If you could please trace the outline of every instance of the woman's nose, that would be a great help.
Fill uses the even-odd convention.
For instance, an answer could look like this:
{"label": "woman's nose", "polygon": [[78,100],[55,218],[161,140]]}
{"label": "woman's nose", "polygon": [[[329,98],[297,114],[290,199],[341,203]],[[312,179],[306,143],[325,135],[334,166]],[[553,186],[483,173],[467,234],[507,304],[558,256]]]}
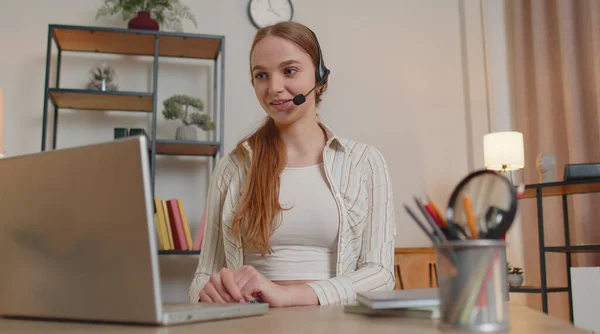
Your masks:
{"label": "woman's nose", "polygon": [[269,87],[269,92],[270,94],[282,92],[284,89],[283,79],[279,76],[275,75],[270,78]]}

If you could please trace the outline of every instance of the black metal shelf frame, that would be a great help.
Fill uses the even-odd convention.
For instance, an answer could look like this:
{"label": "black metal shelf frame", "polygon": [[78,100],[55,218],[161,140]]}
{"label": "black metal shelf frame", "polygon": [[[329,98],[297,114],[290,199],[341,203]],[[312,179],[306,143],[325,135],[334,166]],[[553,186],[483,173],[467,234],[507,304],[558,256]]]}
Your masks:
{"label": "black metal shelf frame", "polygon": [[[574,321],[572,291],[572,285],[570,273],[570,269],[572,266],[572,253],[577,252],[596,252],[600,251],[600,245],[591,245],[571,246],[570,236],[568,212],[568,194],[554,195],[549,196],[562,196],[563,219],[564,239],[564,246],[553,246],[549,247],[545,245],[544,230],[543,203],[543,189],[549,187],[557,187],[570,186],[584,184],[600,183],[600,179],[594,178],[595,179],[566,181],[527,185],[526,188],[535,189],[536,197],[537,215],[539,246],[539,253],[541,284],[541,288],[511,288],[510,292],[535,293],[541,293],[542,303],[542,311],[548,315],[548,293],[557,292],[568,292],[570,320],[572,324]],[[546,253],[551,252],[564,253],[566,258],[567,288],[549,288],[547,284]]]}
{"label": "black metal shelf frame", "polygon": [[545,247],[545,251],[547,252],[570,253],[593,252],[600,252],[600,245],[582,245],[580,246],[568,246],[570,247],[559,246]]}
{"label": "black metal shelf frame", "polygon": [[[514,287],[516,288],[510,287],[508,292],[519,293],[541,293],[542,289],[541,288],[533,287]],[[557,287],[555,288],[547,288],[547,292],[549,293],[558,292],[568,292],[569,287]]]}
{"label": "black metal shelf frame", "polygon": [[[96,32],[141,35],[154,37],[154,55],[146,55],[153,57],[152,86],[152,92],[100,92],[84,91],[86,93],[136,96],[152,98],[152,127],[150,132],[151,172],[151,180],[152,194],[154,194],[155,182],[156,148],[157,140],[156,135],[157,113],[157,92],[159,57],[177,57],[168,55],[159,55],[159,49],[161,37],[180,37],[184,39],[204,39],[217,40],[219,45],[213,60],[213,93],[212,112],[213,121],[218,119],[219,127],[219,136],[217,140],[217,131],[213,131],[211,145],[217,145],[217,152],[211,155],[213,170],[216,164],[217,154],[223,156],[224,122],[225,37],[224,36],[214,35],[182,33],[102,27],[81,26],[50,24],[48,28],[46,55],[45,80],[43,110],[41,151],[46,151],[46,145],[48,118],[48,103],[50,99],[53,104],[53,122],[51,147],[56,150],[58,119],[58,113],[59,107],[50,95],[51,92],[65,92],[82,91],[60,88],[60,77],[63,52],[76,52],[121,54],[125,53],[116,52],[80,50],[63,50],[57,37],[56,29],[86,31],[92,33]],[[50,73],[52,49],[53,43],[57,49],[55,88],[50,87]],[[208,59],[206,58],[195,57],[199,59]],[[129,53],[132,57],[137,55]],[[217,108],[220,114],[217,115]]]}
{"label": "black metal shelf frame", "polygon": [[200,250],[159,250],[158,254],[161,255],[198,255],[200,254]]}

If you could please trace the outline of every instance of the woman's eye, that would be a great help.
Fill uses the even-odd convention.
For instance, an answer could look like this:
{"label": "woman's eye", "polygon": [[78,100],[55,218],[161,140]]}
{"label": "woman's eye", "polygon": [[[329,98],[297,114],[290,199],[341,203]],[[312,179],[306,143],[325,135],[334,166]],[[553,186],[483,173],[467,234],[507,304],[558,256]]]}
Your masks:
{"label": "woman's eye", "polygon": [[254,78],[260,80],[266,78],[266,73],[261,73],[263,72],[255,74]]}
{"label": "woman's eye", "polygon": [[288,75],[292,75],[296,73],[297,71],[297,69],[293,68],[286,68],[284,71],[285,74]]}

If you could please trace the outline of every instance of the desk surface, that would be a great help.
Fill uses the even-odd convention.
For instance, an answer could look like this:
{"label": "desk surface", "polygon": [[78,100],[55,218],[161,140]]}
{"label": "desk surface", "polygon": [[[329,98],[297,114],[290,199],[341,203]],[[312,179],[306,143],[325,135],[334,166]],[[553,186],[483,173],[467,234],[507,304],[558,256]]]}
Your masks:
{"label": "desk surface", "polygon": [[[65,322],[33,321],[0,319],[0,334],[17,333],[154,333],[244,333],[248,334],[255,333],[265,334],[272,333],[312,334],[317,333],[375,333],[379,334],[392,333],[420,333],[424,334],[441,333],[456,333],[452,331],[438,331],[435,321],[422,319],[369,317],[365,315],[344,313],[341,306],[322,306],[320,307],[305,307],[278,309],[271,309],[268,314],[252,317],[164,327],[156,327],[76,323]],[[578,329],[568,323],[520,305],[511,305],[509,314],[511,327],[510,333],[545,334],[573,334],[590,332]]]}

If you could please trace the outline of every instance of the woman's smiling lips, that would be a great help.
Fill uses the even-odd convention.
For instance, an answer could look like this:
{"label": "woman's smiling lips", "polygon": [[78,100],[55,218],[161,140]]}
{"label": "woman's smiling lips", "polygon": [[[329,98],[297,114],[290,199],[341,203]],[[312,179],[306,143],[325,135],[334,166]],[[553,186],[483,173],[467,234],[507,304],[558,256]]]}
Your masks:
{"label": "woman's smiling lips", "polygon": [[280,111],[286,110],[291,104],[292,99],[278,99],[270,102],[270,105],[274,108]]}

